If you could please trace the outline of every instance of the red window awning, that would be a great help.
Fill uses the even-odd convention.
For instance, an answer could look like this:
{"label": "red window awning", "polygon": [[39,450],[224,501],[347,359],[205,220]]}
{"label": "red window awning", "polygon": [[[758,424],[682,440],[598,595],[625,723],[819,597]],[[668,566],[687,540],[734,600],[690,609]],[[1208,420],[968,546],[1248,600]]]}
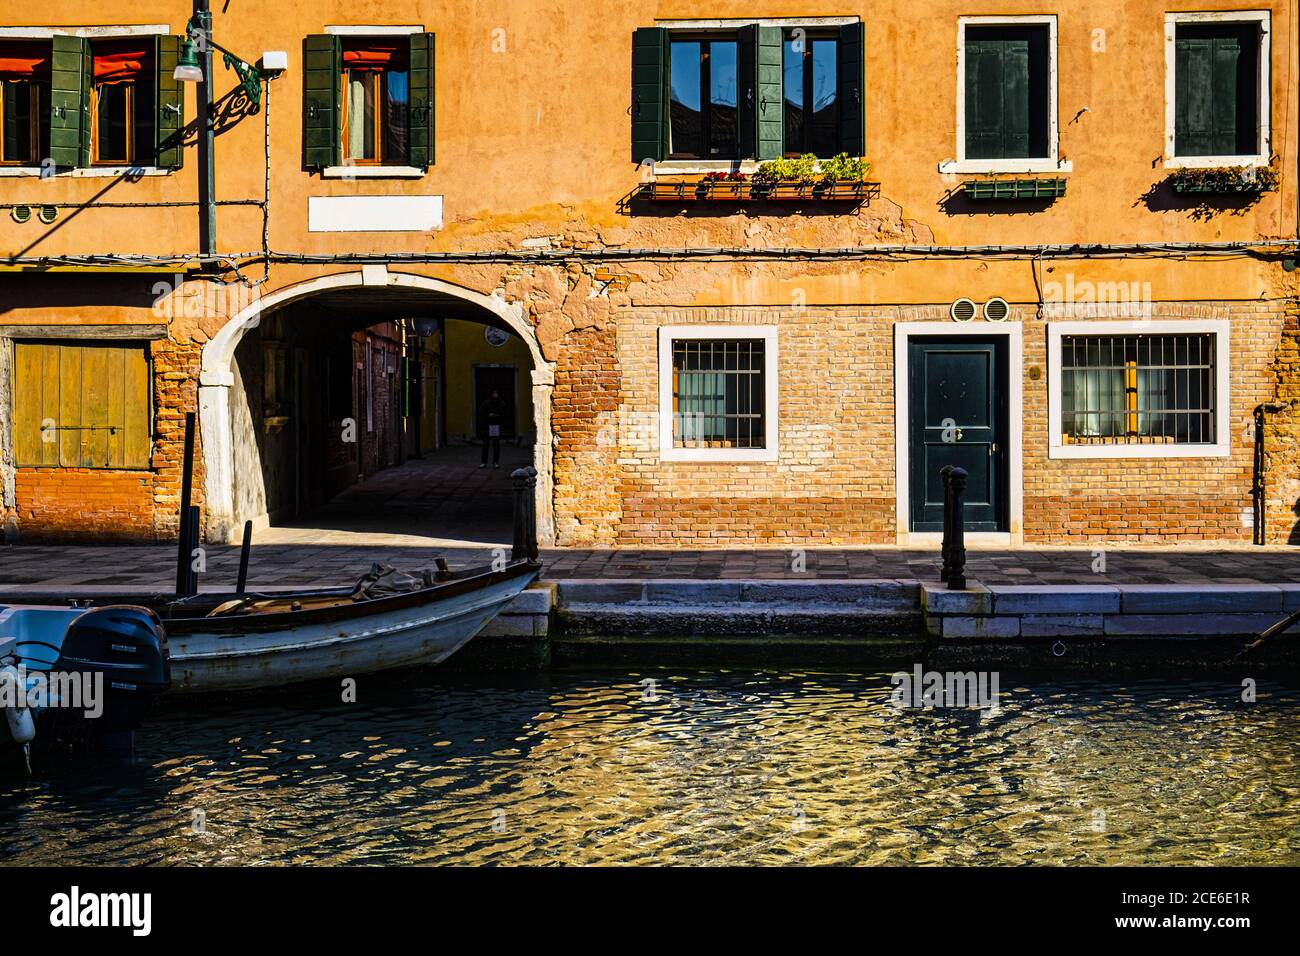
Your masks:
{"label": "red window awning", "polygon": [[18,42],[0,42],[0,80],[27,80],[48,77],[51,68],[52,46],[48,41],[20,41]]}
{"label": "red window awning", "polygon": [[404,68],[408,48],[407,41],[388,40],[369,40],[362,42],[348,44],[343,50],[343,69],[375,71]]}
{"label": "red window awning", "polygon": [[95,83],[113,83],[130,81],[143,76],[146,64],[152,53],[152,44],[136,38],[126,40],[97,42],[92,45],[93,69],[93,79]]}

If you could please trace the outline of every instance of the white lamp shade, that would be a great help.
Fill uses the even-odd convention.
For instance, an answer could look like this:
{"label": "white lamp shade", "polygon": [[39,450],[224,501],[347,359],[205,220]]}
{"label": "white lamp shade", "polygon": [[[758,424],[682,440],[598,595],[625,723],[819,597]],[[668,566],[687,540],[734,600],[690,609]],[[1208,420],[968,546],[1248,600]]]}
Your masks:
{"label": "white lamp shade", "polygon": [[178,65],[174,71],[173,77],[176,81],[183,82],[200,82],[205,78],[201,67],[197,66]]}

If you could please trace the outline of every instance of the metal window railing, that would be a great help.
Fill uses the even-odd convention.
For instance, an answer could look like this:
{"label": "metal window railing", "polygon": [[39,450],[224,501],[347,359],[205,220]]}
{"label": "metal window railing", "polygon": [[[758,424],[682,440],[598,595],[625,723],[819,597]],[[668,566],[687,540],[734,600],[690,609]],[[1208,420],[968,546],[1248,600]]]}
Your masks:
{"label": "metal window railing", "polygon": [[1062,439],[1067,444],[1213,444],[1215,440],[1215,338],[1213,333],[1116,336],[1063,336],[1061,345]]}
{"label": "metal window railing", "polygon": [[673,442],[677,448],[764,448],[766,444],[765,412],[765,357],[763,340],[725,340],[686,339],[673,341]]}

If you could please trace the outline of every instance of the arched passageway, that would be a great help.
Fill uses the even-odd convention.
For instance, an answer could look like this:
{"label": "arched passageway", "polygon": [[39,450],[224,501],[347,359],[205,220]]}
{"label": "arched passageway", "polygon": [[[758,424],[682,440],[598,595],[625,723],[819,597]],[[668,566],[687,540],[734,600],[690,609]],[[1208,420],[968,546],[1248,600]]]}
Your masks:
{"label": "arched passageway", "polygon": [[[321,278],[264,297],[232,319],[204,349],[200,392],[208,539],[226,542],[237,540],[245,521],[253,521],[259,543],[310,544],[420,543],[482,545],[509,542],[511,469],[527,463],[538,468],[539,538],[552,540],[550,403],[553,374],[518,306],[438,280],[367,267],[361,272]],[[501,437],[500,468],[479,467],[489,431]]]}

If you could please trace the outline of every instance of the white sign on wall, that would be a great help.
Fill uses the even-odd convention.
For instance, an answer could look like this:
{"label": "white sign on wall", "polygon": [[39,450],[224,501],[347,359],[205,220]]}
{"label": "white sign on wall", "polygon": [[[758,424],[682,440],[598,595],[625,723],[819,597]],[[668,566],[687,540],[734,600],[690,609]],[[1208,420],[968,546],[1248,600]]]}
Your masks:
{"label": "white sign on wall", "polygon": [[309,197],[308,224],[310,232],[424,232],[443,228],[443,196],[336,196],[331,197]]}

